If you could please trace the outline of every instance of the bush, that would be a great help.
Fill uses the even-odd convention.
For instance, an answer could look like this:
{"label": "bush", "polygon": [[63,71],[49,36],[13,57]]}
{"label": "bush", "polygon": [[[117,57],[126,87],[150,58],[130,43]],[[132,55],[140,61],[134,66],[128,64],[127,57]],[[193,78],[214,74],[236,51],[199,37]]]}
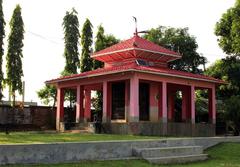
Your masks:
{"label": "bush", "polygon": [[232,128],[234,131],[234,135],[239,135],[240,131],[240,96],[231,96],[230,98],[225,101],[226,120],[230,122],[229,123],[232,127]]}

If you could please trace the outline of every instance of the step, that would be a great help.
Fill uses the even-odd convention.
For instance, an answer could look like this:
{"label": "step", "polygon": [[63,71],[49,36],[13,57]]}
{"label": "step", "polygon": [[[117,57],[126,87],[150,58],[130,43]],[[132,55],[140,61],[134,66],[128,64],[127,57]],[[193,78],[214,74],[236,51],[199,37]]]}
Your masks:
{"label": "step", "polygon": [[180,147],[165,147],[147,148],[137,148],[133,149],[133,155],[139,157],[145,158],[152,157],[160,157],[177,156],[191,155],[195,155],[202,154],[203,152],[203,148],[200,146],[182,146]]}
{"label": "step", "polygon": [[207,154],[200,154],[198,155],[190,155],[178,156],[162,157],[146,158],[145,161],[146,159],[149,163],[154,164],[175,164],[188,163],[193,162],[206,160],[208,158]]}
{"label": "step", "polygon": [[65,130],[64,133],[85,133],[83,134],[88,133],[93,133],[91,131],[87,130]]}

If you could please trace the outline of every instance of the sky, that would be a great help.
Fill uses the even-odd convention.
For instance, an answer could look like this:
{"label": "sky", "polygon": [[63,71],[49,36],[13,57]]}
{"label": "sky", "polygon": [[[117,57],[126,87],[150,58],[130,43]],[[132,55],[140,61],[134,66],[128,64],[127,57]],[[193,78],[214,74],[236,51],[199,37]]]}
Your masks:
{"label": "sky", "polygon": [[[235,0],[149,0],[145,1],[141,0],[120,0],[116,1],[110,0],[3,0],[3,9],[6,22],[5,55],[7,50],[7,39],[9,32],[9,22],[16,4],[20,4],[22,8],[22,16],[24,21],[25,27],[23,55],[23,66],[25,86],[25,101],[31,101],[38,102],[39,106],[41,103],[37,96],[36,92],[44,86],[44,81],[59,77],[61,72],[64,68],[65,60],[63,56],[64,46],[62,22],[66,12],[70,10],[74,7],[78,12],[78,16],[81,30],[85,19],[89,18],[94,27],[94,34],[96,34],[97,26],[102,24],[107,34],[112,34],[122,40],[132,37],[135,25],[132,16],[138,17],[138,30],[140,31],[158,27],[159,25],[182,28],[188,27],[191,35],[195,36],[199,47],[198,52],[204,55],[208,60],[208,64],[212,64],[216,60],[224,57],[225,55],[219,47],[217,43],[217,38],[214,34],[214,28],[216,23],[221,17],[226,10],[234,5]],[[4,90],[5,100],[8,100],[8,91]],[[6,63],[4,58],[4,69]],[[19,95],[18,99],[22,99]]]}

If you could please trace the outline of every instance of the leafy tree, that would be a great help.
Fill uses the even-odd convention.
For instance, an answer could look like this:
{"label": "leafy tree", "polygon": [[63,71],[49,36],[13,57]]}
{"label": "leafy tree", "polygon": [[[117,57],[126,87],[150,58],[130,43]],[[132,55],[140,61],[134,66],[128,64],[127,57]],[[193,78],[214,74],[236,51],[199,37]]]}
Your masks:
{"label": "leafy tree", "polygon": [[56,96],[57,92],[55,87],[50,85],[46,85],[45,87],[41,89],[37,92],[38,96],[43,102],[45,105],[49,105],[52,102],[53,105],[51,106],[55,106],[56,102]]}
{"label": "leafy tree", "polygon": [[240,133],[240,97],[239,95],[237,96],[232,96],[228,99],[226,100],[225,105],[225,110],[227,111],[226,114],[226,120],[230,121],[229,122],[229,124],[232,128],[234,132],[234,135],[239,135]]}
{"label": "leafy tree", "polygon": [[219,22],[216,23],[215,32],[216,36],[218,36],[218,41],[219,45],[223,50],[225,53],[235,55],[239,55],[240,51],[240,0],[237,0],[234,6],[226,11],[226,13],[224,13],[219,21]]}
{"label": "leafy tree", "polygon": [[191,36],[188,32],[188,28],[172,28],[161,26],[157,27],[159,28],[154,28],[149,31],[149,33],[145,34],[143,37],[153,42],[162,46],[180,53],[182,56],[182,58],[174,61],[169,64],[170,67],[177,70],[181,70],[194,73],[199,73],[203,72],[198,68],[201,65],[205,65],[206,61],[207,61],[205,57],[201,56],[197,51],[198,46],[195,37]]}
{"label": "leafy tree", "polygon": [[89,71],[92,70],[93,63],[91,58],[90,55],[92,50],[91,46],[92,48],[93,38],[92,25],[89,19],[86,19],[85,23],[84,23],[82,31],[81,38],[82,51],[81,56],[80,71],[83,72]]}
{"label": "leafy tree", "polygon": [[[96,36],[95,47],[95,52],[96,52],[111,46],[120,42],[120,40],[115,37],[114,36],[110,34],[111,35],[105,35],[104,33],[104,29],[102,25],[98,26],[98,31]],[[93,60],[93,69],[95,69],[103,67],[104,63],[97,60]]]}
{"label": "leafy tree", "polygon": [[67,11],[65,16],[63,19],[63,23],[64,35],[65,47],[64,52],[64,56],[66,60],[64,71],[62,74],[65,75],[75,74],[77,73],[77,69],[79,66],[79,56],[78,47],[80,34],[79,31],[79,24],[76,10],[74,9],[73,8],[71,12],[69,12]]}
{"label": "leafy tree", "polygon": [[213,65],[208,68],[205,73],[206,74],[210,76],[224,80],[228,84],[221,85],[217,90],[217,94],[218,98],[225,100],[232,96],[235,96],[240,95],[240,59],[237,57],[233,56],[229,56],[221,60],[216,61]]}
{"label": "leafy tree", "polygon": [[3,95],[2,90],[3,92],[3,84],[2,86],[4,78],[4,77],[2,69],[2,65],[4,52],[3,45],[3,40],[5,36],[5,32],[4,30],[5,24],[3,12],[2,5],[2,0],[0,0],[0,102],[2,99]]}
{"label": "leafy tree", "polygon": [[13,96],[13,107],[15,104],[15,92],[18,91],[21,95],[22,93],[22,78],[23,74],[22,65],[22,59],[23,55],[22,53],[24,34],[24,25],[23,20],[21,14],[21,8],[18,4],[14,10],[10,23],[10,34],[8,40],[8,49],[6,58],[7,62],[6,68],[7,70],[7,78],[6,80],[8,85],[10,89],[9,88],[12,98]]}

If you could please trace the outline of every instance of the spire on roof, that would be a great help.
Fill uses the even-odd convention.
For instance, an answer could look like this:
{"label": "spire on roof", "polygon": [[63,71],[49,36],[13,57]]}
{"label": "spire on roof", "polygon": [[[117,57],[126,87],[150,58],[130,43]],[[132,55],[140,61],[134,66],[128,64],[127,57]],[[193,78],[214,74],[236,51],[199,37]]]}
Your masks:
{"label": "spire on roof", "polygon": [[137,25],[137,18],[133,16],[133,17],[135,24],[135,31],[134,35],[137,36],[138,36]]}

